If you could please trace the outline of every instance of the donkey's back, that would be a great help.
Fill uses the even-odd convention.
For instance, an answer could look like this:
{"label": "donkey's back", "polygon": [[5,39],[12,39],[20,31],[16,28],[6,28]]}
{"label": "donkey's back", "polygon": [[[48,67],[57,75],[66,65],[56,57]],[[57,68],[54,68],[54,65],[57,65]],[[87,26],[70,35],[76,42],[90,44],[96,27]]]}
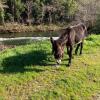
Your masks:
{"label": "donkey's back", "polygon": [[70,27],[70,31],[69,36],[70,34],[70,40],[75,43],[79,43],[83,41],[87,33],[86,26],[82,23],[74,26],[70,26],[69,29]]}

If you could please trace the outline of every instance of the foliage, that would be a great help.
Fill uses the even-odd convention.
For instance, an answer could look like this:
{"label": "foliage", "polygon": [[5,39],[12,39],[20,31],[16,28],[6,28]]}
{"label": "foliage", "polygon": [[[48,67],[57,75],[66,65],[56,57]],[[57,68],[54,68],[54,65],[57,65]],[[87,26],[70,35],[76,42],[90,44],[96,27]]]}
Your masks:
{"label": "foliage", "polygon": [[4,24],[4,8],[8,7],[3,3],[5,3],[4,0],[1,0],[0,3],[0,23],[3,24]]}
{"label": "foliage", "polygon": [[69,1],[64,0],[60,1],[62,0],[6,0],[5,2],[8,7],[8,8],[3,10],[6,12],[4,16],[5,16],[5,21],[15,21],[25,23],[30,22],[35,24],[46,23],[52,23],[57,22],[63,19],[64,20],[66,21],[66,17],[71,15],[75,14],[75,13],[77,9],[77,2],[74,0],[67,0]]}
{"label": "foliage", "polygon": [[[100,1],[98,0],[65,0],[1,0],[0,3],[0,9],[2,8],[2,10],[0,10],[0,16],[2,17],[0,17],[2,21],[0,23],[5,22],[16,22],[29,25],[34,24],[52,24],[62,23],[62,24],[74,21],[85,21],[85,22],[89,21],[91,27],[91,23],[94,27],[95,23],[93,22],[95,22],[99,13],[100,9]],[[5,4],[8,7],[6,8],[5,9]]]}
{"label": "foliage", "polygon": [[96,22],[94,23],[96,23],[92,30],[94,32],[97,34],[100,32],[100,13],[97,17]]}

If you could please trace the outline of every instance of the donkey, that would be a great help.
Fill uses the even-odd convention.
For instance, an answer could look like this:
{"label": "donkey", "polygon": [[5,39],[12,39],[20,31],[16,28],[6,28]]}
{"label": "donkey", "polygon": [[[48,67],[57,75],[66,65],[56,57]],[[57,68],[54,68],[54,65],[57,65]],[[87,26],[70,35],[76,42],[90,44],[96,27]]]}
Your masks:
{"label": "donkey", "polygon": [[77,46],[75,50],[75,53],[76,55],[80,46],[80,56],[82,53],[82,51],[84,39],[87,33],[87,29],[85,25],[83,23],[79,23],[81,24],[78,24],[74,26],[67,27],[61,35],[57,40],[54,40],[51,36],[50,38],[52,46],[52,53],[54,54],[54,58],[56,59],[57,64],[60,64],[64,54],[64,48],[66,45],[67,49],[67,53],[69,57],[68,67],[69,65],[70,67],[72,60],[72,53],[74,45],[78,45]]}

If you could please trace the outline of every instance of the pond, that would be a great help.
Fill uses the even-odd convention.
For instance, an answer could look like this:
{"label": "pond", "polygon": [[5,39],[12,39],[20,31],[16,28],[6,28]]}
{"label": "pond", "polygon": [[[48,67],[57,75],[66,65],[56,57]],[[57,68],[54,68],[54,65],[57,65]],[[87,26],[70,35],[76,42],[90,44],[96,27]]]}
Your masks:
{"label": "pond", "polygon": [[0,33],[0,38],[11,38],[24,37],[48,37],[52,36],[55,37],[59,35],[60,33],[61,32],[56,32],[50,31],[52,32],[38,32],[24,33]]}
{"label": "pond", "polygon": [[13,45],[22,45],[31,43],[37,40],[46,40],[50,38],[51,36],[56,38],[56,37],[60,35],[60,32],[55,32],[51,31],[53,32],[39,32],[25,33],[0,33],[0,45],[4,45],[8,46]]}

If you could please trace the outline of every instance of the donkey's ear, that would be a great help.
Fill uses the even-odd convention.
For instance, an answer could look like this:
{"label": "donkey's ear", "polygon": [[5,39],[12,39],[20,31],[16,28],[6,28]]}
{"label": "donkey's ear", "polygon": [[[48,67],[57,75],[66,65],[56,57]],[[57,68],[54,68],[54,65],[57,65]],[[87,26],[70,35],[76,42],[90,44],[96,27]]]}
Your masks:
{"label": "donkey's ear", "polygon": [[53,49],[54,41],[52,37],[50,37],[50,40],[52,44],[52,55],[54,52],[54,47]]}
{"label": "donkey's ear", "polygon": [[51,44],[52,43],[54,43],[54,41],[52,37],[50,37]]}

